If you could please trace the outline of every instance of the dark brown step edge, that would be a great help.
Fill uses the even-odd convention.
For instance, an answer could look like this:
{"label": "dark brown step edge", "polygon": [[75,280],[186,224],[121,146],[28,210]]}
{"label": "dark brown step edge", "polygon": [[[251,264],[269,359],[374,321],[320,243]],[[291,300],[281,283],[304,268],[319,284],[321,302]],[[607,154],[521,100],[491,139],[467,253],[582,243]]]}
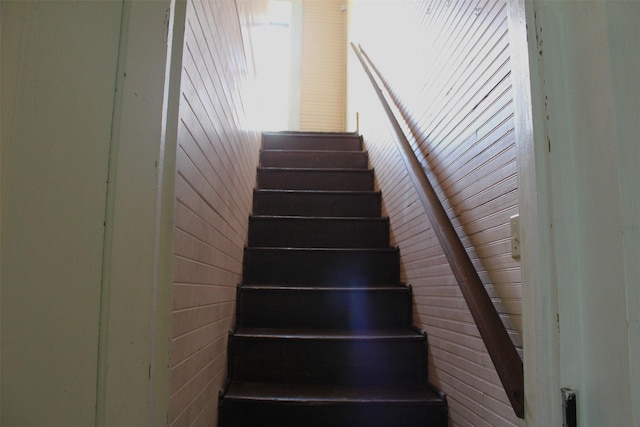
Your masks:
{"label": "dark brown step edge", "polygon": [[313,329],[305,330],[294,328],[257,328],[239,327],[232,335],[237,338],[294,340],[333,341],[383,341],[387,342],[394,341],[425,341],[426,335],[412,327],[400,329],[378,330],[347,330]]}
{"label": "dark brown step edge", "polygon": [[275,283],[263,283],[243,282],[238,288],[247,287],[252,287],[249,289],[268,288],[287,290],[301,290],[326,289],[330,290],[341,289],[376,289],[380,288],[384,289],[393,287],[397,287],[403,289],[404,284],[400,282],[394,283],[372,283],[364,285],[352,286],[351,287],[339,284],[308,284],[302,283],[289,285],[285,283],[281,284]]}
{"label": "dark brown step edge", "polygon": [[328,191],[306,190],[283,190],[253,189],[253,212],[258,215],[285,216],[309,216],[342,217],[381,217],[382,210],[381,191]]}
{"label": "dark brown step edge", "polygon": [[[411,327],[413,318],[411,305],[412,289],[407,286],[402,286],[338,287],[307,286],[241,285],[237,289],[236,325],[247,327],[289,328],[294,327],[304,329],[346,329],[351,330],[396,329]],[[351,311],[354,307],[359,308],[355,313]]]}
{"label": "dark brown step edge", "polygon": [[351,168],[347,169],[325,168],[289,168],[267,167],[259,167],[257,170],[256,183],[256,187],[262,189],[314,190],[339,191],[375,191],[375,178],[373,169],[355,169]]}
{"label": "dark brown step edge", "polygon": [[285,130],[283,131],[266,131],[262,132],[262,135],[283,135],[306,136],[325,136],[329,137],[334,136],[347,136],[362,137],[357,131],[349,132],[339,132],[317,131],[299,131]]}
{"label": "dark brown step edge", "polygon": [[289,194],[300,193],[314,195],[312,194],[321,195],[380,195],[380,191],[376,190],[304,190],[270,189],[263,189],[255,188],[253,193],[276,194]]}
{"label": "dark brown step edge", "polygon": [[248,218],[256,220],[290,220],[313,221],[328,221],[330,222],[337,221],[354,222],[352,221],[375,222],[389,222],[389,216],[377,217],[338,217],[316,216],[307,216],[285,215],[269,215],[251,214]]}
{"label": "dark brown step edge", "polygon": [[293,216],[263,215],[250,215],[249,222],[248,247],[261,246],[272,247],[276,246],[295,247],[340,247],[345,248],[390,247],[389,217],[315,217]]}
{"label": "dark brown step edge", "polygon": [[449,426],[446,396],[439,397],[439,393],[434,394],[435,398],[415,401],[396,402],[379,399],[368,401],[354,399],[342,401],[338,400],[315,399],[310,396],[304,401],[297,401],[286,396],[280,397],[280,393],[274,393],[274,399],[265,400],[236,398],[233,393],[237,388],[235,384],[229,399],[220,399],[219,404],[222,427],[299,427],[303,425],[313,427],[442,427]]}
{"label": "dark brown step edge", "polygon": [[[312,195],[321,196],[358,196],[381,197],[381,192],[378,190],[308,190],[286,189],[268,189],[254,188],[253,192],[255,197],[256,194],[261,195],[279,195],[290,196],[299,195],[314,196]],[[292,217],[296,215],[288,215]]]}
{"label": "dark brown step edge", "polygon": [[281,149],[261,148],[260,151],[261,154],[305,154],[336,155],[359,156],[368,156],[368,150],[353,151],[355,150],[318,150],[296,149]]}
{"label": "dark brown step edge", "polygon": [[263,133],[262,137],[261,148],[266,149],[289,149],[312,150],[319,150],[362,151],[363,147],[363,137],[354,135],[318,134],[280,134],[276,133],[266,134]]}
{"label": "dark brown step edge", "polygon": [[[383,248],[297,248],[245,247],[243,263],[243,281],[247,283],[294,285],[298,284],[315,285],[338,285],[363,286],[371,284],[394,283],[400,283],[399,249],[393,247]],[[287,270],[281,269],[284,262],[287,266]]]}
{"label": "dark brown step edge", "polygon": [[250,328],[240,327],[230,339],[230,375],[234,380],[252,382],[328,383],[375,384],[421,384],[428,381],[428,361],[426,337],[409,328],[386,330],[351,331],[347,330],[301,330],[294,328]]}
{"label": "dark brown step edge", "polygon": [[318,168],[327,167],[339,167],[365,169],[369,169],[369,159],[367,151],[333,151],[319,150],[315,151],[311,150],[266,150],[262,149],[260,153],[259,162],[259,166],[268,165],[275,167],[293,167],[305,165]]}
{"label": "dark brown step edge", "polygon": [[340,223],[344,224],[353,223],[372,223],[387,226],[390,224],[390,220],[388,216],[376,217],[341,217],[319,216],[280,215],[273,215],[251,214],[249,217],[249,222],[261,223],[262,222],[278,222],[284,224],[291,222],[298,222],[311,224],[320,222],[331,223]]}
{"label": "dark brown step edge", "polygon": [[245,251],[249,251],[253,252],[260,251],[275,253],[280,251],[293,252],[306,252],[329,253],[343,252],[344,253],[381,253],[398,254],[400,249],[396,246],[392,246],[380,248],[313,248],[315,247],[308,248],[304,247],[300,248],[296,247],[262,247],[258,246],[250,247],[245,246]]}
{"label": "dark brown step edge", "polygon": [[429,383],[414,385],[375,385],[366,387],[354,385],[265,383],[235,382],[231,381],[225,395],[226,399],[238,401],[267,402],[275,404],[303,403],[324,404],[365,404],[369,403],[388,404],[421,404],[431,406],[446,406],[446,396]]}
{"label": "dark brown step edge", "polygon": [[257,171],[260,172],[289,172],[312,173],[343,173],[366,174],[375,173],[373,168],[362,169],[364,168],[350,168],[328,167],[325,168],[321,167],[314,167],[310,168],[302,167],[286,167],[258,166]]}
{"label": "dark brown step edge", "polygon": [[359,287],[357,288],[345,286],[316,286],[312,285],[306,286],[302,285],[298,286],[294,285],[290,286],[283,285],[263,284],[250,284],[249,283],[239,285],[237,289],[262,290],[280,290],[303,291],[321,291],[325,292],[330,291],[358,292],[377,291],[393,291],[402,292],[411,291],[412,287],[409,285],[404,283],[381,285],[374,285],[366,287]]}

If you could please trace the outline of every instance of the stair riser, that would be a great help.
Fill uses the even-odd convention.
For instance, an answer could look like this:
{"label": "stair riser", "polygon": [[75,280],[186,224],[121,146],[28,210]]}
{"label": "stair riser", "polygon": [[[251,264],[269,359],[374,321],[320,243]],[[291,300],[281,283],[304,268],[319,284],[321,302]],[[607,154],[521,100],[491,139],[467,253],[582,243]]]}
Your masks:
{"label": "stair riser", "polygon": [[262,138],[262,148],[273,150],[326,150],[349,151],[362,151],[362,141],[360,137],[356,136],[349,136],[317,137],[312,137],[305,135],[274,135],[264,134]]}
{"label": "stair riser", "polygon": [[257,173],[257,187],[263,189],[304,190],[358,191],[374,191],[374,182],[373,171],[369,170],[347,171],[327,171],[303,170],[259,169]]}
{"label": "stair riser", "polygon": [[254,194],[253,205],[254,215],[278,215],[328,217],[381,217],[381,202],[380,193],[317,193],[295,192],[284,192],[256,190]]}
{"label": "stair riser", "polygon": [[312,289],[305,290],[291,289],[246,289],[241,287],[239,291],[238,312],[241,326],[261,328],[350,329],[405,329],[411,326],[411,294],[409,289],[403,287],[396,290],[334,290]]}
{"label": "stair riser", "polygon": [[338,340],[314,339],[232,337],[230,343],[231,364],[230,368],[232,377],[237,381],[262,382],[356,384],[362,385],[375,384],[418,384],[427,380],[426,342],[422,339],[392,340],[360,340],[352,339]]}
{"label": "stair riser", "polygon": [[399,283],[399,260],[397,251],[351,251],[347,252],[335,250],[314,251],[310,250],[265,250],[246,248],[244,255],[244,283],[251,284],[302,285],[366,286],[380,284],[392,284]]}
{"label": "stair riser", "polygon": [[253,213],[249,221],[248,247],[244,251],[242,286],[237,291],[237,329],[229,336],[228,355],[229,385],[220,401],[219,426],[226,427],[443,427],[448,426],[446,401],[428,386],[427,338],[412,330],[411,288],[400,286],[399,250],[389,247],[389,221],[382,218],[381,194],[374,191],[375,181],[361,137],[346,133],[264,133],[253,199]]}
{"label": "stair riser", "polygon": [[391,427],[444,427],[448,426],[446,406],[441,406],[408,405],[353,404],[349,405],[339,404],[310,406],[291,404],[228,401],[223,404],[221,411],[222,427],[258,426],[263,427]]}
{"label": "stair riser", "polygon": [[262,150],[260,154],[260,165],[263,167],[287,167],[310,168],[357,168],[368,169],[368,154],[365,152],[326,152],[318,151],[314,152],[296,151],[266,151]]}
{"label": "stair riser", "polygon": [[248,245],[256,247],[288,247],[343,248],[383,248],[389,246],[389,225],[387,219],[369,220],[362,220],[354,219],[350,220],[338,219],[331,220],[323,219],[291,218],[259,218],[251,217],[249,224],[249,238]]}

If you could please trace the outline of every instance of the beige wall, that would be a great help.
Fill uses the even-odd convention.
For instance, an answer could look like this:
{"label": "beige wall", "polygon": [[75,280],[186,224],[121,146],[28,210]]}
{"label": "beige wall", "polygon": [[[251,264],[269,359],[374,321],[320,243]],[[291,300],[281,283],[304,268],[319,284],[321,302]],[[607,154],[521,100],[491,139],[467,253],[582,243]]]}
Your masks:
{"label": "beige wall", "polygon": [[175,133],[172,141],[170,127],[177,117],[167,94],[170,88],[168,46],[172,44],[173,5],[169,0],[152,2],[74,1],[3,2],[2,26],[2,354],[2,425],[19,426],[161,425],[166,420],[168,395],[168,332],[170,284],[167,272],[173,198],[167,198],[167,181],[173,185]]}
{"label": "beige wall", "polygon": [[105,212],[109,151],[122,3],[116,2],[3,2],[2,45],[2,318],[2,426],[39,425],[92,426],[95,417],[98,340]]}
{"label": "beige wall", "polygon": [[302,6],[302,28],[300,102],[300,130],[317,131],[345,131],[346,71],[346,13],[342,10],[345,0],[304,0]]}
{"label": "beige wall", "polygon": [[[518,213],[518,193],[512,92],[506,2],[380,2],[352,1],[350,5],[350,40],[361,44],[389,83],[404,110],[414,146],[469,253],[515,344],[521,348],[521,266],[510,255],[510,216]],[[429,333],[430,379],[448,395],[451,425],[498,426],[522,425],[513,412],[468,309],[403,165],[398,156],[377,101],[363,79],[359,64],[352,62],[350,66],[348,119],[360,112],[360,126],[382,191],[385,210],[390,216],[393,242],[400,246],[403,279],[414,286],[414,322]]]}
{"label": "beige wall", "polygon": [[264,9],[260,2],[241,2],[237,10],[235,3],[223,0],[188,1],[178,132],[174,250],[174,282],[172,294],[171,383],[169,422],[172,426],[201,425],[217,425],[218,395],[226,378],[228,332],[234,327],[236,288],[241,279],[243,250],[247,235],[248,216],[251,209],[260,134],[251,129],[247,109],[251,106],[250,75],[243,45],[250,50],[250,26]]}

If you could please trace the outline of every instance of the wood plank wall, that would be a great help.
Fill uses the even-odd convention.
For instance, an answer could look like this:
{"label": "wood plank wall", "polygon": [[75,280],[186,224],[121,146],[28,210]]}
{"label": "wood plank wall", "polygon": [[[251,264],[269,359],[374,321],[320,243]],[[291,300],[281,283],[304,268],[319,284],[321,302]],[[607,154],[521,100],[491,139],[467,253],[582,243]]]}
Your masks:
{"label": "wood plank wall", "polygon": [[[401,104],[412,132],[411,140],[470,255],[512,338],[521,353],[521,265],[510,257],[510,216],[518,212],[512,88],[511,89],[506,3],[502,0],[452,0],[448,1],[412,1],[378,2],[352,1],[349,6],[350,40],[361,44],[387,80]],[[391,219],[393,243],[400,246],[403,280],[412,284],[415,298],[414,321],[429,334],[430,380],[448,394],[451,425],[489,427],[523,425],[514,415],[468,309],[403,165],[392,143],[385,117],[355,61],[351,54],[349,69],[349,118],[360,112],[360,131],[364,136],[383,196],[385,210]]]}
{"label": "wood plank wall", "polygon": [[346,2],[342,0],[303,0],[302,46],[301,59],[300,130],[315,131],[345,131],[346,77],[346,15],[341,8]]}
{"label": "wood plank wall", "polygon": [[243,249],[246,241],[248,218],[257,162],[259,135],[247,129],[246,110],[249,100],[243,97],[247,92],[245,85],[250,77],[245,50],[250,44],[240,23],[248,20],[237,11],[251,12],[251,3],[236,9],[236,2],[223,0],[189,0],[187,8],[178,136],[174,249],[174,282],[172,296],[171,387],[169,422],[171,426],[192,426],[217,425],[218,394],[226,377],[228,331],[234,326],[236,287],[241,278]]}

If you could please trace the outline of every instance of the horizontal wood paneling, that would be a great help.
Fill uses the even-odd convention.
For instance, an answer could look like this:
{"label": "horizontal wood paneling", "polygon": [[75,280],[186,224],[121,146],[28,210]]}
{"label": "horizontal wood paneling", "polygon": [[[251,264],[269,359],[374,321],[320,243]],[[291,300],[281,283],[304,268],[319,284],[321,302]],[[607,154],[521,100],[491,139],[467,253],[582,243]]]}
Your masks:
{"label": "horizontal wood paneling", "polygon": [[[518,196],[506,2],[479,0],[371,2],[354,0],[350,4],[350,39],[361,44],[387,81],[402,110],[411,133],[410,140],[467,250],[512,339],[521,353],[521,276],[519,263],[511,258],[509,217],[518,212]],[[394,146],[383,114],[370,88],[358,81],[364,77],[356,65],[350,64],[348,117],[360,112],[360,129],[377,175],[377,184],[383,192],[383,209],[390,217],[393,243],[400,246],[403,279],[412,284],[414,293],[414,319],[429,335],[431,380],[449,396],[451,426],[503,426],[524,425],[513,412],[475,325],[418,197]]]}
{"label": "horizontal wood paneling", "polygon": [[217,396],[226,377],[227,349],[227,334],[234,324],[236,289],[242,270],[243,247],[246,241],[248,217],[257,162],[259,135],[246,129],[248,99],[243,97],[246,93],[245,87],[250,77],[245,50],[251,44],[239,23],[252,20],[237,13],[253,13],[250,3],[236,9],[236,2],[219,0],[188,1],[182,75],[178,136],[174,246],[174,284],[172,294],[171,388],[169,423],[173,426],[217,425]]}

